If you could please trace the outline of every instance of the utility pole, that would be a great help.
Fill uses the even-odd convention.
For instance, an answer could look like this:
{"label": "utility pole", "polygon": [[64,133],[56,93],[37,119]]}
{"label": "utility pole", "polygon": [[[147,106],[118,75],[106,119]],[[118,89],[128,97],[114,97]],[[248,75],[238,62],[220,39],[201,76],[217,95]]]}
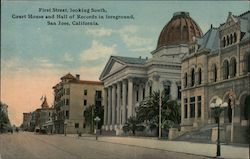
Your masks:
{"label": "utility pole", "polygon": [[160,94],[159,97],[160,95],[159,100],[159,139],[161,139],[161,117],[162,119],[161,115],[162,101],[162,93],[160,90]]}

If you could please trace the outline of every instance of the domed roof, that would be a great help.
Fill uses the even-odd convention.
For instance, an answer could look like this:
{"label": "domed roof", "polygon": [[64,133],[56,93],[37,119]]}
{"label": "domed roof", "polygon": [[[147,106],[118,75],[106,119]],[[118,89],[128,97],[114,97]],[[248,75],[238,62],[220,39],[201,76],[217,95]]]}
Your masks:
{"label": "domed roof", "polygon": [[172,19],[166,24],[162,30],[158,40],[157,49],[161,47],[162,46],[172,45],[179,44],[187,44],[191,42],[193,42],[194,38],[192,37],[200,37],[202,36],[202,32],[200,28],[194,20],[190,17],[188,12],[176,12],[175,14],[174,12]]}

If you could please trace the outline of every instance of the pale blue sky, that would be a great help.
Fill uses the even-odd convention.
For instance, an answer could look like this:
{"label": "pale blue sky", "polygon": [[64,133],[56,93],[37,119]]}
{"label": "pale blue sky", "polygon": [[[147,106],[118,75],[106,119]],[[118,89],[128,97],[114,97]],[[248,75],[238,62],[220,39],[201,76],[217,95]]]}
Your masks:
{"label": "pale blue sky", "polygon": [[[172,17],[173,13],[179,11],[187,11],[200,27],[204,33],[209,29],[211,24],[216,27],[225,22],[229,11],[237,15],[249,10],[249,2],[245,1],[179,1],[138,1],[134,2],[130,1],[83,1],[72,1],[68,2],[64,1],[44,1],[28,1],[24,2],[10,1],[2,1],[1,28],[1,77],[3,80],[1,90],[2,95],[1,100],[13,106],[12,111],[12,115],[13,121],[18,123],[20,119],[20,107],[24,107],[23,111],[32,111],[39,103],[39,97],[35,100],[25,97],[30,94],[40,95],[47,94],[50,103],[53,102],[51,87],[57,82],[61,76],[69,72],[73,74],[79,73],[83,79],[97,80],[108,59],[111,54],[123,56],[141,57],[151,57],[150,52],[154,50],[161,30]],[[109,15],[134,15],[135,20],[126,20],[122,21],[110,20],[99,20],[100,25],[98,27],[88,26],[71,26],[67,27],[59,26],[48,26],[45,20],[34,20],[30,19],[22,20],[11,19],[12,14],[38,14],[38,8],[105,8]],[[22,102],[13,101],[13,98],[20,98],[24,93],[26,96],[21,98],[26,100]],[[13,91],[19,90],[20,84],[25,89],[13,94]],[[38,79],[44,79],[39,82]]]}

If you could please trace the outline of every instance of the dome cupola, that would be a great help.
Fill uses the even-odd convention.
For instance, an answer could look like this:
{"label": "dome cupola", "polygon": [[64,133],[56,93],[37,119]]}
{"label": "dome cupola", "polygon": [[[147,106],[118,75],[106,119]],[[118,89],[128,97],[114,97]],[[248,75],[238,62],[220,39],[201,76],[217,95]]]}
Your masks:
{"label": "dome cupola", "polygon": [[182,44],[188,44],[194,41],[194,38],[192,37],[200,37],[202,36],[202,32],[200,28],[194,20],[190,17],[188,12],[176,12],[175,14],[174,12],[172,19],[166,24],[162,30],[158,39],[157,48],[157,49],[163,46],[175,45]]}

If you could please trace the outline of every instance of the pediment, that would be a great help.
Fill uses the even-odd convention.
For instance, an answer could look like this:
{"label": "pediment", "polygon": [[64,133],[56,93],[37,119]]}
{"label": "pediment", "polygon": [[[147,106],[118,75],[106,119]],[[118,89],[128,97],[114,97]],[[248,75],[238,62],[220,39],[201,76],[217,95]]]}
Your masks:
{"label": "pediment", "polygon": [[126,64],[122,62],[117,60],[117,59],[111,57],[107,63],[102,73],[101,74],[100,79],[102,79],[107,76],[119,71],[119,70],[123,69],[126,65]]}

